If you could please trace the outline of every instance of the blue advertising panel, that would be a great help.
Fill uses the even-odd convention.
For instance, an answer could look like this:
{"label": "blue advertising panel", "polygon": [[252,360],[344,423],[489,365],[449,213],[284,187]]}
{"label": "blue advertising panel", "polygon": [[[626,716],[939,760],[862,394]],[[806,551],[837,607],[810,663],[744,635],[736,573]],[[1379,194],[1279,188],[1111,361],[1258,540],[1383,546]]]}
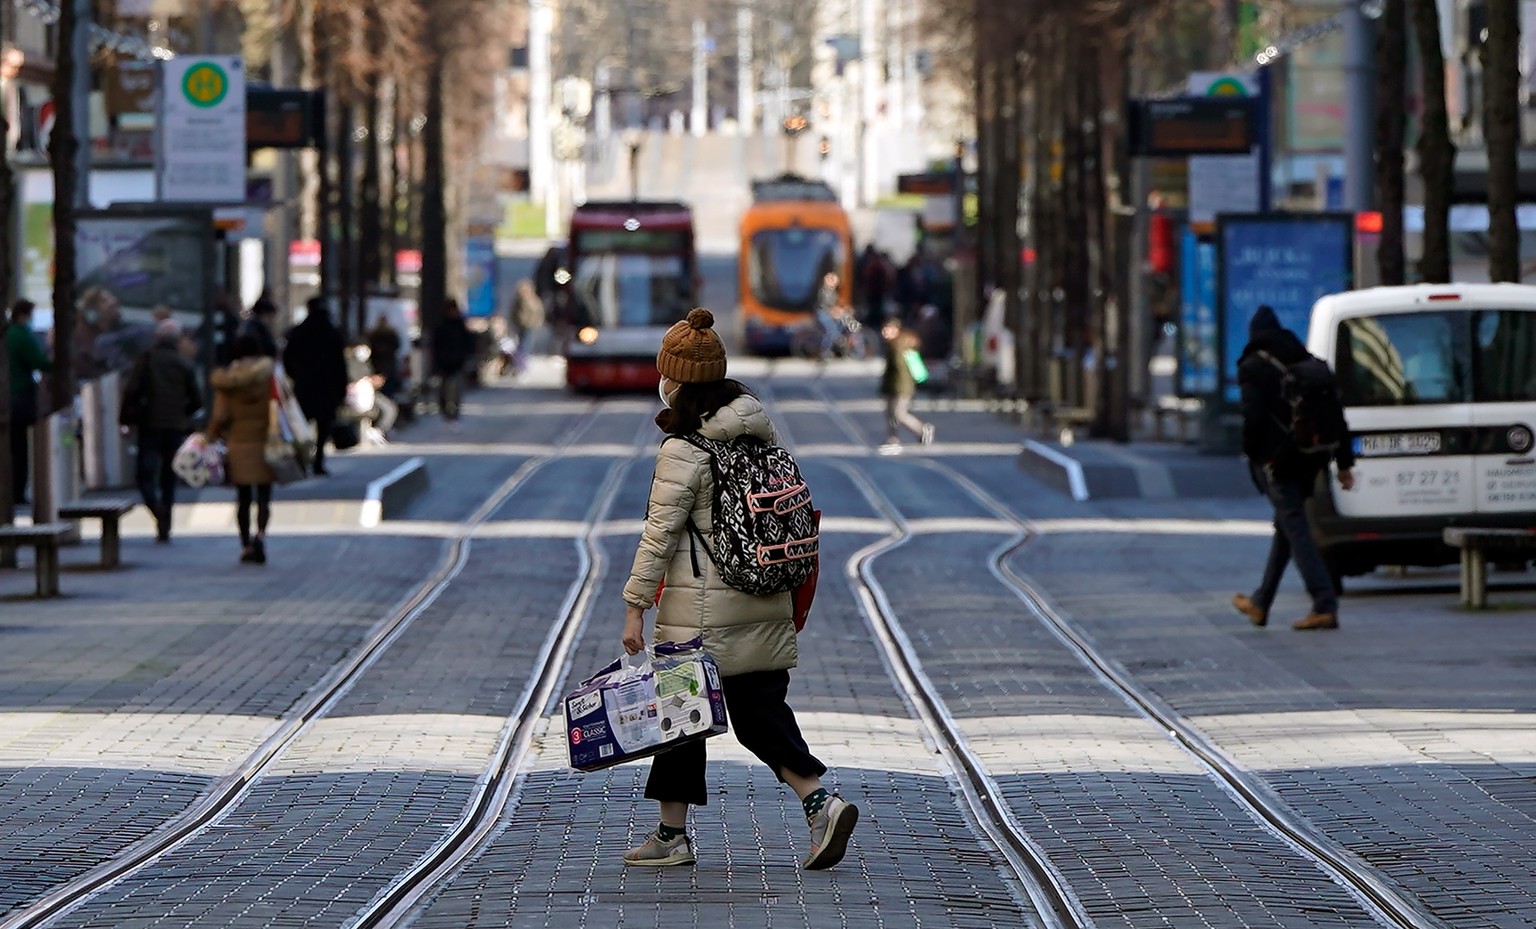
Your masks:
{"label": "blue advertising panel", "polygon": [[1351,289],[1354,283],[1353,254],[1353,218],[1348,214],[1310,214],[1225,215],[1218,217],[1217,243],[1218,299],[1222,391],[1233,402],[1239,398],[1235,366],[1248,340],[1248,324],[1260,305],[1272,306],[1282,324],[1305,340],[1312,308],[1319,297]]}
{"label": "blue advertising panel", "polygon": [[1200,239],[1192,230],[1185,229],[1181,250],[1181,314],[1179,330],[1179,394],[1186,396],[1203,396],[1216,393],[1218,385],[1218,359],[1219,351],[1216,306],[1216,247],[1213,241]]}
{"label": "blue advertising panel", "polygon": [[464,315],[473,318],[487,318],[495,315],[497,302],[497,259],[494,246],[494,239],[490,237],[472,236],[465,241],[465,263],[467,282],[467,304]]}

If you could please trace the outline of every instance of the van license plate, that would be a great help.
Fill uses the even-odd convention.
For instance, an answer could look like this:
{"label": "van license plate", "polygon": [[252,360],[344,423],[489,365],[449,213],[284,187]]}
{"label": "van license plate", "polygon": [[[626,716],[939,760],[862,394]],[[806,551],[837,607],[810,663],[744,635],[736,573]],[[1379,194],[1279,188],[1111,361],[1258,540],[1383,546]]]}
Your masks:
{"label": "van license plate", "polygon": [[1441,434],[1433,431],[1421,433],[1401,433],[1368,435],[1359,437],[1357,441],[1357,455],[1364,457],[1427,455],[1440,453],[1442,446]]}

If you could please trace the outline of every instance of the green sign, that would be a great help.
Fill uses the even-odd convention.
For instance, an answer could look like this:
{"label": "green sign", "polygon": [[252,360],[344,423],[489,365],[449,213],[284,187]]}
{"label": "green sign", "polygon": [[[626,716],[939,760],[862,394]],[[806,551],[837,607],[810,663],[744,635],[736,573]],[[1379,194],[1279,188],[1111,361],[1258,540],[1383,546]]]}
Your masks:
{"label": "green sign", "polygon": [[229,78],[222,68],[212,62],[205,62],[188,69],[182,81],[183,94],[189,103],[200,108],[208,109],[218,106],[228,94],[230,87]]}

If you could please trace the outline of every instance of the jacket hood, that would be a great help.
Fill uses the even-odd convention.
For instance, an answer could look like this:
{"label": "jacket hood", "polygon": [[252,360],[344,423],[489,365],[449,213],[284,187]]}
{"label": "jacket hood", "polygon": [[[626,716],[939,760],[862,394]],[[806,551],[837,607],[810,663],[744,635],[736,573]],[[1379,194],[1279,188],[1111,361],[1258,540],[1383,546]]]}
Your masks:
{"label": "jacket hood", "polygon": [[1251,339],[1244,351],[1239,363],[1246,360],[1258,352],[1264,351],[1282,363],[1288,365],[1301,361],[1309,355],[1305,346],[1295,334],[1285,328],[1261,332]]}
{"label": "jacket hood", "polygon": [[1259,307],[1252,318],[1249,325],[1249,339],[1255,339],[1267,332],[1279,331],[1283,329],[1275,312],[1271,307],[1265,305]]}
{"label": "jacket hood", "polygon": [[271,358],[261,358],[238,361],[224,368],[217,369],[211,376],[211,382],[214,388],[221,390],[238,390],[267,382],[272,378],[275,364]]}
{"label": "jacket hood", "polygon": [[737,398],[705,420],[698,431],[704,438],[717,441],[730,441],[743,436],[750,436],[769,442],[774,441],[774,430],[766,411],[758,398],[745,395]]}

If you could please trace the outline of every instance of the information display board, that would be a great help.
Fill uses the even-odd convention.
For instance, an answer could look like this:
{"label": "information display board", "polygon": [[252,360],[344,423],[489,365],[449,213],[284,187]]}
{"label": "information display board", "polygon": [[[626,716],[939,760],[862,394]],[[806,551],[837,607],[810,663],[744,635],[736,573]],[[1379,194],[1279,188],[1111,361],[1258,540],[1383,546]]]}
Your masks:
{"label": "information display board", "polygon": [[1217,313],[1221,352],[1221,389],[1230,402],[1239,400],[1235,366],[1248,340],[1248,326],[1259,305],[1272,306],[1281,323],[1305,341],[1313,304],[1322,296],[1354,288],[1352,215],[1339,213],[1222,214],[1217,220]]}
{"label": "information display board", "polygon": [[1219,351],[1216,305],[1216,246],[1214,241],[1198,237],[1192,230],[1185,229],[1181,250],[1181,310],[1178,345],[1178,392],[1183,396],[1205,396],[1215,393],[1218,387]]}

